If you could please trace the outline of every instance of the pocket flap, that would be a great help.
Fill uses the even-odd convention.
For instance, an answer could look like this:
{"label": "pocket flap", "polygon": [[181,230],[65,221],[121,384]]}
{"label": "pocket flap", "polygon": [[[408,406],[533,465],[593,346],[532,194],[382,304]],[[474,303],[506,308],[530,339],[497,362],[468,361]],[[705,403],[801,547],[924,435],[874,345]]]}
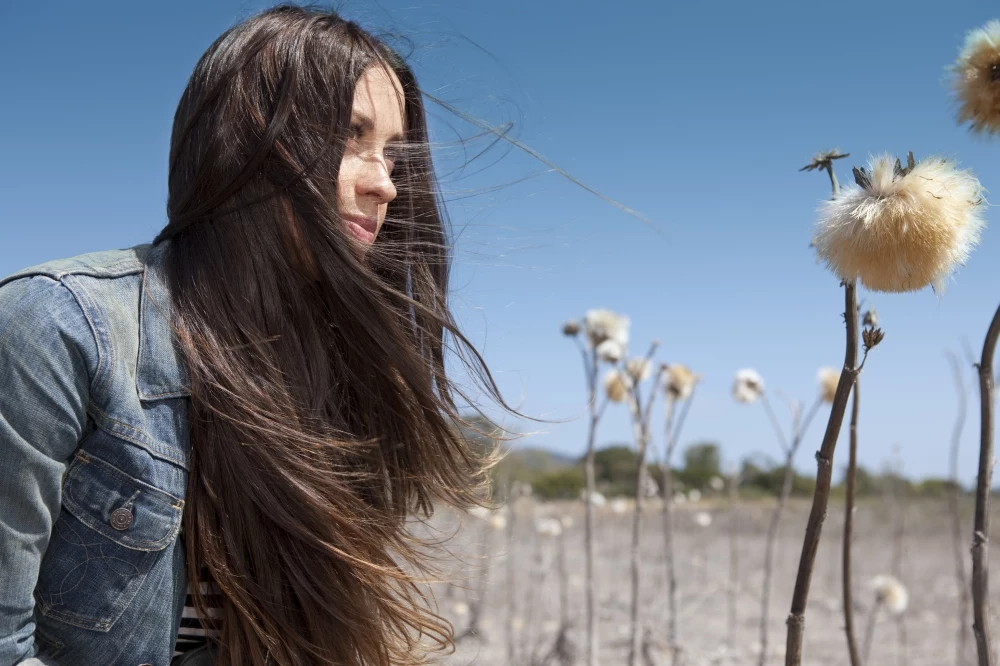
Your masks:
{"label": "pocket flap", "polygon": [[63,487],[63,506],[81,522],[110,540],[127,548],[142,551],[156,551],[164,549],[178,534],[181,523],[184,501],[131,476],[99,458],[80,449],[69,467]]}

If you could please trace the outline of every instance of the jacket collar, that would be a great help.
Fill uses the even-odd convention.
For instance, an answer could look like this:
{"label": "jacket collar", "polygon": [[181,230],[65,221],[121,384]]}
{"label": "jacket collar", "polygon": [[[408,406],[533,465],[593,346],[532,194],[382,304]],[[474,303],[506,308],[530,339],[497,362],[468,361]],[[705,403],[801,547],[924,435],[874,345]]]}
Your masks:
{"label": "jacket collar", "polygon": [[149,244],[138,247],[144,266],[140,297],[139,340],[136,379],[136,388],[141,400],[151,400],[190,396],[190,381],[185,362],[170,325],[171,317],[171,301],[163,270],[164,255],[170,240],[165,240],[155,245]]}

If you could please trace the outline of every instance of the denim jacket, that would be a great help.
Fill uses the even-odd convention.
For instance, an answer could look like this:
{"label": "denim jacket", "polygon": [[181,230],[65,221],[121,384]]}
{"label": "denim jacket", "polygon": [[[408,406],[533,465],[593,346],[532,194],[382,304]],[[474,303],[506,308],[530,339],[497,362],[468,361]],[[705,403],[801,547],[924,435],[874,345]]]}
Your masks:
{"label": "denim jacket", "polygon": [[50,261],[0,278],[0,468],[5,471],[0,490],[0,666],[19,664],[57,664],[61,666],[169,666],[183,606],[186,587],[183,545],[179,535],[187,480],[189,379],[169,326],[169,299],[161,268],[166,241]]}

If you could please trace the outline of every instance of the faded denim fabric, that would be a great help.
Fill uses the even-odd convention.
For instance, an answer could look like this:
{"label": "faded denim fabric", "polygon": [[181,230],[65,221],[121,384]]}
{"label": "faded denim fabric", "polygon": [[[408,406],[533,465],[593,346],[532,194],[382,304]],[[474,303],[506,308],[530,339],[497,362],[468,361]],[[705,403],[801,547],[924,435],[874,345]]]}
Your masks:
{"label": "faded denim fabric", "polygon": [[0,489],[0,665],[117,666],[169,666],[186,590],[183,543],[178,537],[187,481],[189,380],[169,327],[169,297],[161,270],[166,241],[54,260],[0,278],[0,467],[5,473]]}

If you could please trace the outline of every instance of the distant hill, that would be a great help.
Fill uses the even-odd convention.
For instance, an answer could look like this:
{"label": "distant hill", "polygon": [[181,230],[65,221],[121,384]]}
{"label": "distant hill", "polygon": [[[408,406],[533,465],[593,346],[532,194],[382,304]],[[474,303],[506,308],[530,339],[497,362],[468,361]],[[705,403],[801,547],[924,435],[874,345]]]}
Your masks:
{"label": "distant hill", "polygon": [[514,445],[504,458],[506,463],[516,465],[535,472],[547,472],[574,466],[579,462],[579,458],[555,452],[539,447],[526,447],[522,448]]}

